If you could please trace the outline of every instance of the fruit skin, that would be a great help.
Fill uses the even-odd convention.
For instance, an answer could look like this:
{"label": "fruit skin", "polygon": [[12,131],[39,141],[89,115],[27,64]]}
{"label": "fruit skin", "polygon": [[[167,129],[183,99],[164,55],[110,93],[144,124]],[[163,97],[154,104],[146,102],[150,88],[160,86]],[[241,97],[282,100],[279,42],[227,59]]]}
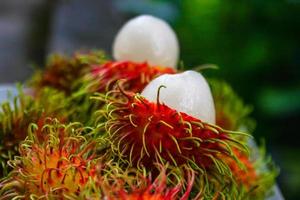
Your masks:
{"label": "fruit skin", "polygon": [[[266,157],[264,145],[258,147],[254,145],[252,139],[248,139],[244,142],[251,144],[249,147],[250,155],[244,153],[234,148],[233,152],[238,160],[243,164],[242,168],[236,164],[236,161],[231,158],[226,157],[222,157],[230,167],[232,173],[235,178],[238,185],[243,189],[245,193],[241,198],[246,199],[265,199],[275,182],[276,177],[278,174],[278,170],[275,166],[270,157]],[[228,83],[222,80],[214,79],[207,79],[211,88],[215,103],[216,111],[216,123],[217,125],[230,130],[243,130],[250,133],[254,131],[255,126],[255,122],[249,115],[253,110],[252,106],[245,104]],[[237,137],[238,140],[243,140],[243,138]]]}
{"label": "fruit skin", "polygon": [[29,133],[27,139],[21,143],[19,148],[20,156],[9,162],[13,169],[9,176],[0,183],[0,192],[1,200],[10,199],[14,197],[21,197],[24,199],[38,198],[45,199],[65,199],[69,196],[78,196],[85,185],[89,180],[96,176],[97,166],[97,159],[94,159],[95,153],[96,142],[91,142],[81,135],[83,132],[88,131],[77,123],[66,125],[61,124],[56,120],[51,120],[41,128],[34,124],[29,127]]}
{"label": "fruit skin", "polygon": [[225,155],[235,157],[232,153],[232,148],[236,147],[244,151],[244,146],[232,137],[232,135],[240,134],[235,132],[226,131],[219,127],[205,123],[198,119],[172,109],[165,105],[159,103],[159,94],[157,103],[150,102],[143,97],[137,94],[127,93],[123,91],[123,95],[127,98],[124,102],[120,98],[116,99],[106,97],[107,107],[107,116],[108,120],[105,125],[106,129],[110,135],[110,139],[113,143],[112,150],[117,153],[120,157],[130,164],[138,167],[143,166],[150,169],[156,161],[163,163],[168,162],[175,166],[188,164],[191,168],[195,168],[202,173],[212,172],[221,175],[231,176],[231,172],[227,164],[221,159],[219,159],[219,155]]}
{"label": "fruit skin", "polygon": [[93,65],[100,64],[104,63],[107,59],[103,51],[91,51],[86,53],[80,52],[75,53],[72,57],[67,57],[59,54],[55,54],[49,57],[44,70],[37,70],[31,79],[27,83],[28,87],[33,88],[35,93],[36,93],[41,89],[45,87],[49,87],[54,88],[60,91],[62,91],[69,95],[74,91],[74,85],[84,74],[88,72]]}
{"label": "fruit skin", "polygon": [[250,157],[241,152],[236,149],[232,150],[236,156],[243,164],[244,168],[239,168],[234,161],[230,158],[222,158],[227,162],[230,167],[238,185],[243,189],[245,193],[243,199],[255,199],[262,200],[267,198],[271,193],[270,189],[274,185],[276,181],[276,177],[278,176],[278,170],[270,158],[265,155],[265,149],[264,145],[259,147],[252,148],[250,152]]}
{"label": "fruit skin", "polygon": [[132,19],[125,24],[121,29],[115,38],[113,46],[113,55],[116,60],[120,61],[129,60],[137,62],[147,62],[153,65],[160,65],[175,68],[177,64],[178,60],[179,52],[179,48],[178,41],[176,35],[170,26],[164,21],[160,19],[153,16],[147,15],[142,15]]}
{"label": "fruit skin", "polygon": [[117,61],[109,61],[104,64],[100,65],[94,65],[89,72],[81,79],[75,84],[77,88],[77,92],[73,93],[70,98],[71,101],[69,105],[72,105],[69,110],[74,110],[72,116],[76,116],[71,120],[80,121],[88,125],[94,125],[94,119],[96,118],[93,113],[98,110],[103,106],[103,102],[91,100],[92,96],[96,93],[102,93],[104,94],[108,92],[112,93],[117,87],[120,83],[127,91],[137,92],[141,92],[144,88],[151,80],[160,75],[168,73],[169,74],[177,72],[174,69],[165,67],[155,66],[151,66],[146,63],[138,63],[126,61],[119,62]]}
{"label": "fruit skin", "polygon": [[115,197],[111,198],[111,197],[107,199],[114,200],[178,200],[186,200],[189,198],[191,190],[193,185],[194,179],[194,173],[192,173],[192,177],[190,177],[190,180],[187,180],[188,182],[187,188],[185,193],[180,197],[180,193],[182,189],[182,184],[178,184],[177,186],[173,187],[167,187],[167,178],[165,172],[165,170],[161,170],[160,176],[158,176],[151,184],[151,180],[149,180],[145,187],[141,187],[133,189],[131,192],[128,192],[123,189],[120,190],[115,192]]}
{"label": "fruit skin", "polygon": [[249,132],[253,132],[255,125],[255,121],[251,118],[249,116],[253,109],[252,105],[246,105],[242,100],[235,92],[230,85],[226,82],[222,80],[214,79],[207,79],[210,86],[215,104],[216,116],[216,124],[221,127],[228,130],[237,130],[235,131],[241,130]]}
{"label": "fruit skin", "polygon": [[[239,151],[240,150],[234,148],[233,152],[238,160],[243,164],[242,168],[236,164],[236,161],[226,156],[221,158],[229,165],[236,182],[239,186],[242,192],[238,199],[264,199],[268,196],[278,174],[278,170],[275,166],[270,157],[266,157],[265,152],[265,147],[263,146],[258,147],[254,145],[252,139],[245,139],[237,137],[238,140],[245,140],[246,143],[252,144],[253,145],[249,145],[249,155]],[[214,79],[208,79],[209,85],[210,85],[215,102],[216,112],[216,124],[224,128],[232,130],[243,130],[250,133],[254,131],[255,126],[255,122],[249,115],[253,110],[252,106],[245,104],[238,95],[237,95],[229,84],[222,80]]]}
{"label": "fruit skin", "polygon": [[150,81],[159,76],[163,74],[172,74],[176,73],[176,70],[171,68],[159,66],[152,66],[147,63],[148,62],[140,63],[128,61],[111,61],[101,65],[94,66],[91,70],[90,74],[87,75],[82,82],[86,85],[85,90],[89,92],[107,92],[111,90],[116,88],[115,82],[116,83],[121,80],[123,80],[122,84],[124,89],[127,91],[136,92],[141,92]]}
{"label": "fruit skin", "polygon": [[[125,170],[120,167],[116,161],[105,165],[105,174],[98,174],[98,178],[97,181],[88,183],[86,189],[82,194],[81,192],[80,199],[87,199],[92,200],[96,199],[119,200],[179,200],[196,199],[199,195],[192,195],[191,192],[194,185],[195,175],[194,171],[186,169],[170,169],[168,165],[162,165],[158,164],[153,168],[160,172],[157,176],[153,176],[152,171],[148,171],[144,168],[140,171],[135,168],[126,168]],[[187,180],[183,179],[178,175],[181,173],[187,173]]]}
{"label": "fruit skin", "polygon": [[68,117],[68,112],[65,108],[66,105],[64,93],[49,88],[45,88],[40,91],[39,94],[33,97],[25,93],[20,85],[18,95],[10,101],[14,103],[5,102],[1,104],[0,117],[0,164],[1,162],[0,171],[0,177],[5,176],[12,169],[7,165],[7,161],[13,159],[14,156],[19,154],[18,151],[18,146],[20,142],[24,140],[27,136],[27,130],[30,123],[36,123],[40,129],[47,117],[56,117],[62,122],[66,121]]}

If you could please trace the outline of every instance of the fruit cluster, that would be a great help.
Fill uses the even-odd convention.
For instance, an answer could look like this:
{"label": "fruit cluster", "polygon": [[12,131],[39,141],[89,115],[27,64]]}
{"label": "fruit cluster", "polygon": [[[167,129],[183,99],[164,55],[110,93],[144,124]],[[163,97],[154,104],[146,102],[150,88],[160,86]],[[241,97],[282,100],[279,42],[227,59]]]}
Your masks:
{"label": "fruit cluster", "polygon": [[160,98],[164,90],[163,84],[157,89],[156,102],[142,95],[143,90],[152,80],[165,74],[179,74],[180,72],[171,68],[127,61],[111,61],[100,51],[86,53],[77,53],[72,57],[52,56],[43,71],[39,71],[23,86],[19,86],[19,94],[9,102],[3,103],[0,115],[0,160],[1,166],[0,199],[95,199],[123,200],[230,199],[264,199],[271,193],[270,189],[274,183],[277,171],[270,159],[265,156],[263,147],[258,148],[251,145],[251,132],[253,128],[253,120],[248,116],[252,108],[244,104],[226,82],[218,80],[208,80],[211,89],[215,107],[215,123],[209,122],[162,102]]}

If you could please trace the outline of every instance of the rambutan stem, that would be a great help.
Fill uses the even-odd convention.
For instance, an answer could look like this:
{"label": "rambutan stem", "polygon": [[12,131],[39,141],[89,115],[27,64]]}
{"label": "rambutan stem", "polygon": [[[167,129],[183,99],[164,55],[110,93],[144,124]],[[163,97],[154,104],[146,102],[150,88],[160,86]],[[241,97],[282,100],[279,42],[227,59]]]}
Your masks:
{"label": "rambutan stem", "polygon": [[160,85],[157,91],[157,97],[156,102],[159,107],[160,104],[159,99],[160,95],[160,91],[162,88],[166,88],[166,86],[164,85]]}

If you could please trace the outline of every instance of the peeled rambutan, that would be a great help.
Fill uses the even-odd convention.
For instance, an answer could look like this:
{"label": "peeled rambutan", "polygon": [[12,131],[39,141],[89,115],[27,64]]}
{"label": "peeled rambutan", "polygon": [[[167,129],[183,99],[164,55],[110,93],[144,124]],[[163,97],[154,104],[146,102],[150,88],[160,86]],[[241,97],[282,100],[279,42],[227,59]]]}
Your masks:
{"label": "peeled rambutan", "polygon": [[67,94],[71,93],[73,89],[73,84],[85,74],[89,71],[92,65],[101,64],[105,62],[106,58],[105,54],[101,51],[92,51],[88,53],[81,53],[79,52],[74,54],[71,58],[56,54],[49,57],[48,61],[45,67],[45,70],[38,70],[31,79],[28,83],[29,87],[33,88],[37,91],[44,87],[49,87],[57,89],[63,91]]}
{"label": "peeled rambutan", "polygon": [[96,176],[97,159],[94,159],[96,143],[87,141],[82,135],[84,128],[80,127],[77,123],[68,125],[63,125],[54,120],[40,128],[33,124],[29,129],[29,135],[27,139],[21,143],[19,148],[20,156],[9,162],[13,169],[9,176],[0,185],[0,199],[10,199],[20,197],[24,199],[30,199],[34,198],[41,199],[65,199],[78,196],[88,180]]}
{"label": "peeled rambutan", "polygon": [[211,171],[215,172],[219,174],[231,176],[231,171],[227,164],[219,156],[224,155],[235,158],[231,148],[235,147],[245,152],[245,146],[232,136],[240,133],[226,131],[219,127],[202,121],[186,114],[175,110],[163,104],[150,102],[141,96],[122,92],[127,98],[125,102],[121,99],[106,98],[108,105],[107,116],[108,120],[105,125],[113,144],[111,149],[118,154],[126,162],[137,167],[142,166],[150,168],[157,161],[162,163],[169,162],[176,166],[188,164],[190,166],[204,173]]}

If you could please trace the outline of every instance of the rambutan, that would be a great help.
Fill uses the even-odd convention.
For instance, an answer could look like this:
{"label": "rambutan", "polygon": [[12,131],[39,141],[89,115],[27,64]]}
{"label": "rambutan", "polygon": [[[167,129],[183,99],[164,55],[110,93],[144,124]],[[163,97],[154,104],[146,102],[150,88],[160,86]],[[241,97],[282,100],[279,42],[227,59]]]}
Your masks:
{"label": "rambutan", "polygon": [[233,90],[231,86],[224,81],[222,81],[215,79],[209,79],[208,81],[211,89],[214,100],[216,112],[216,124],[221,127],[228,130],[247,130],[247,132],[252,131],[254,128],[255,122],[248,116],[252,110],[252,106],[246,105],[244,103],[240,98]]}
{"label": "rambutan", "polygon": [[249,156],[243,153],[236,149],[233,149],[233,152],[236,156],[241,163],[242,161],[244,167],[242,168],[236,164],[236,162],[230,158],[226,158],[228,159],[228,164],[232,171],[233,175],[235,178],[238,184],[245,186],[248,190],[255,184],[258,178],[258,176],[256,172],[256,170],[252,162],[250,161]]}
{"label": "rambutan", "polygon": [[[266,159],[263,146],[259,153],[254,149],[257,149],[256,145],[250,145],[250,155],[235,148],[232,149],[236,159],[233,159],[227,156],[221,158],[229,165],[236,183],[239,187],[240,191],[237,198],[248,199],[265,199],[272,185],[274,184],[277,171],[272,163],[271,159]],[[253,107],[244,104],[244,103],[227,82],[214,79],[209,79],[209,83],[211,88],[214,99],[216,111],[216,124],[224,128],[232,130],[247,130],[247,132],[251,132],[254,130],[255,124],[254,120],[249,117]],[[236,139],[241,141],[242,140],[247,143],[253,143],[252,139],[246,138],[242,138],[238,136]],[[237,159],[242,165],[237,163],[236,160]]]}
{"label": "rambutan", "polygon": [[102,65],[95,65],[91,70],[90,74],[86,76],[84,81],[87,88],[84,88],[89,92],[107,92],[115,87],[116,82],[122,79],[124,80],[123,85],[124,89],[128,91],[135,92],[141,92],[148,83],[155,78],[160,75],[165,74],[172,74],[176,72],[176,70],[172,68],[167,67],[155,66],[150,66],[147,62],[142,63],[138,63],[127,61],[118,61],[114,62],[108,62]]}
{"label": "rambutan", "polygon": [[187,180],[189,181],[186,192],[180,197],[180,194],[182,185],[180,184],[174,187],[168,187],[167,184],[167,178],[164,170],[162,170],[159,176],[151,183],[150,179],[147,184],[143,187],[140,186],[136,188],[131,188],[131,191],[129,192],[124,189],[118,190],[120,191],[115,192],[114,197],[111,197],[107,199],[116,200],[175,200],[179,199],[182,200],[186,200],[188,199],[193,185],[194,177],[194,173],[192,173],[192,175],[191,180]]}
{"label": "rambutan", "polygon": [[34,198],[43,199],[64,199],[78,197],[82,189],[89,180],[96,176],[97,159],[94,159],[95,153],[96,142],[90,142],[82,136],[82,132],[86,130],[77,124],[63,125],[53,120],[39,129],[34,123],[29,128],[29,134],[27,139],[21,143],[19,149],[20,155],[8,163],[14,168],[9,175],[0,185],[0,199],[10,199],[19,197],[23,199],[30,199]]}
{"label": "rambutan", "polygon": [[10,102],[6,102],[2,104],[0,115],[0,148],[1,176],[6,175],[8,171],[7,161],[11,159],[18,154],[18,147],[19,143],[27,137],[27,129],[30,123],[36,123],[40,128],[43,124],[46,117],[56,117],[61,121],[65,121],[67,117],[68,113],[65,109],[65,102],[61,99],[65,98],[64,94],[50,89],[43,89],[34,99],[32,96],[24,94],[23,90],[19,88],[19,95]]}
{"label": "rambutan", "polygon": [[49,57],[48,61],[46,65],[45,70],[38,70],[34,75],[28,83],[29,87],[33,88],[37,91],[44,87],[49,87],[57,89],[63,91],[67,94],[71,93],[73,89],[73,84],[85,74],[89,71],[92,65],[100,64],[104,63],[107,59],[103,51],[92,51],[88,53],[81,53],[79,52],[74,54],[71,58],[56,54]]}
{"label": "rambutan", "polygon": [[275,182],[275,179],[277,175],[277,170],[270,159],[266,159],[264,154],[264,149],[262,146],[259,151],[257,150],[251,149],[252,156],[249,156],[242,152],[237,149],[233,149],[233,152],[241,163],[243,163],[243,167],[238,166],[235,161],[228,157],[223,158],[228,164],[236,181],[240,188],[244,193],[243,199],[259,199],[264,200],[270,193],[270,189]]}
{"label": "rambutan", "polygon": [[147,169],[140,171],[134,168],[128,168],[125,170],[119,168],[118,164],[113,162],[113,163],[106,164],[106,168],[102,170],[102,174],[105,170],[105,173],[99,176],[96,182],[91,182],[87,185],[86,190],[79,196],[83,199],[97,199],[120,200],[173,200],[178,199],[185,200],[195,198],[201,195],[191,195],[191,191],[194,183],[195,173],[191,169],[190,171],[179,169],[180,173],[184,172],[188,174],[188,176],[186,180],[179,178],[177,172],[168,169],[169,166],[157,165],[157,170],[161,172],[153,178],[151,171],[147,176]]}
{"label": "rambutan", "polygon": [[245,135],[242,133],[227,131],[217,126],[203,122],[200,120],[181,112],[179,112],[165,105],[159,103],[159,94],[157,103],[153,103],[141,96],[122,92],[127,98],[125,102],[121,99],[106,98],[108,111],[106,127],[113,145],[112,150],[118,154],[126,162],[137,167],[144,166],[150,169],[156,161],[163,163],[169,162],[176,166],[188,164],[191,167],[203,173],[210,171],[223,175],[231,176],[231,171],[229,167],[219,156],[224,155],[235,158],[232,150],[234,146],[244,152],[246,147],[232,136],[238,134]]}
{"label": "rambutan", "polygon": [[71,96],[71,100],[70,105],[77,105],[74,110],[74,106],[69,109],[74,111],[72,116],[76,117],[72,120],[81,121],[87,124],[94,123],[91,116],[93,115],[94,111],[99,109],[103,106],[103,102],[90,101],[91,96],[95,93],[105,93],[110,91],[116,88],[118,81],[122,80],[122,85],[126,91],[130,91],[137,92],[141,92],[148,83],[153,79],[162,74],[170,73],[175,73],[175,69],[171,68],[156,66],[151,66],[146,63],[136,63],[127,61],[119,62],[111,62],[111,61],[101,65],[94,65],[89,73],[86,74],[83,78],[78,81],[75,85],[77,91]]}

